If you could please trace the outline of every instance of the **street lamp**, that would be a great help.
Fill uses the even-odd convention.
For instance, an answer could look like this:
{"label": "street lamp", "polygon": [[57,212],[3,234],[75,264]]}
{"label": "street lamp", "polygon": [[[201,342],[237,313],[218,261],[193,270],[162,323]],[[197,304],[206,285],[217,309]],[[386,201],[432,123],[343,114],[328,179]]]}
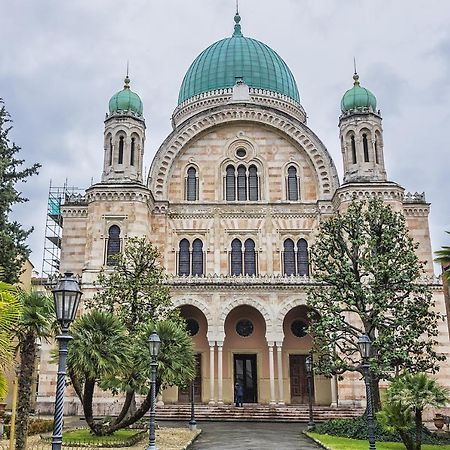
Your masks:
{"label": "street lamp", "polygon": [[370,338],[366,333],[360,336],[358,341],[358,345],[360,353],[361,353],[362,361],[361,367],[363,371],[366,389],[367,415],[368,430],[369,450],[376,450],[375,439],[374,426],[373,405],[371,383],[370,376],[370,372],[369,359],[371,355],[371,351],[372,345]]}
{"label": "street lamp", "polygon": [[189,423],[189,427],[191,431],[197,430],[196,429],[196,425],[197,425],[195,418],[195,407],[194,402],[195,390],[195,386],[194,379],[191,383],[191,415]]}
{"label": "street lamp", "polygon": [[157,358],[161,344],[160,336],[154,330],[149,337],[149,347],[151,359],[151,395],[150,416],[149,439],[149,445],[146,450],[157,450],[155,443],[155,418],[156,412],[155,408],[156,386],[156,378]]}
{"label": "street lamp", "polygon": [[305,362],[306,367],[307,377],[308,400],[309,406],[309,415],[308,430],[315,430],[315,424],[313,414],[312,388],[313,365],[312,356],[308,355]]}
{"label": "street lamp", "polygon": [[69,326],[75,319],[80,300],[82,293],[78,281],[73,277],[73,273],[67,272],[52,291],[54,300],[56,317],[61,329],[61,334],[56,337],[59,345],[59,357],[57,377],[57,382],[55,406],[54,417],[54,426],[52,440],[52,450],[60,450],[62,446],[62,431],[63,425],[64,403],[65,378],[66,374],[66,361],[68,350],[68,343],[72,338],[68,333]]}

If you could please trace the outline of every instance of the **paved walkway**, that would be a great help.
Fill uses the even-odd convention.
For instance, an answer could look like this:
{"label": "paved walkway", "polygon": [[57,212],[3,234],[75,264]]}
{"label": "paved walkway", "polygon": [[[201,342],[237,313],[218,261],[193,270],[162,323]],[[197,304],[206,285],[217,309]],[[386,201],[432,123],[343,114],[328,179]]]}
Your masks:
{"label": "paved walkway", "polygon": [[198,427],[202,429],[202,433],[190,449],[195,450],[298,450],[316,450],[321,448],[304,436],[301,432],[305,429],[305,424],[262,423],[240,422],[199,422]]}

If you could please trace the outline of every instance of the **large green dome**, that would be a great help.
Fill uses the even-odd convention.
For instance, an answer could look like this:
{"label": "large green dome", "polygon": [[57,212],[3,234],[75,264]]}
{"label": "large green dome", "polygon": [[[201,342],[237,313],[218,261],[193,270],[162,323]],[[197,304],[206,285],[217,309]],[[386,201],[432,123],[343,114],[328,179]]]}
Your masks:
{"label": "large green dome", "polygon": [[345,93],[341,101],[341,111],[344,113],[351,110],[361,108],[372,108],[373,111],[376,111],[377,101],[375,96],[372,92],[367,89],[360,86],[359,77],[356,72],[353,77],[354,81],[354,86]]}
{"label": "large green dome", "polygon": [[109,102],[109,110],[110,114],[118,112],[127,112],[131,111],[141,117],[143,113],[143,104],[139,96],[135,92],[131,91],[129,84],[130,80],[127,75],[125,79],[125,84],[123,90],[120,91],[113,95]]}
{"label": "large green dome", "polygon": [[295,80],[289,68],[279,55],[265,44],[257,40],[246,37],[241,34],[240,17],[237,13],[235,19],[235,30],[233,36],[219,41],[213,44],[201,53],[192,63],[185,76],[181,86],[178,100],[179,104],[198,94],[218,89],[233,87],[238,79],[242,79],[249,87],[270,90],[287,96],[300,104],[300,97]]}

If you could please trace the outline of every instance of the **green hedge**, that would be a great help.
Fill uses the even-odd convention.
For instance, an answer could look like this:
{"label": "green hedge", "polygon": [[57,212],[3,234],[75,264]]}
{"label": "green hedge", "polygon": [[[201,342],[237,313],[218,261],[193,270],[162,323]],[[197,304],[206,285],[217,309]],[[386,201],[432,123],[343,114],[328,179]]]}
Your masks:
{"label": "green hedge", "polygon": [[[358,418],[348,419],[333,419],[318,425],[315,430],[316,433],[362,440],[366,440],[368,431],[367,426],[367,420],[365,415]],[[377,441],[384,442],[401,442],[400,436],[397,433],[388,431],[380,424],[375,419],[375,437]],[[425,426],[423,429],[423,443],[428,444],[446,444],[450,443],[450,438],[431,432]]]}
{"label": "green hedge", "polygon": [[[32,418],[29,422],[28,429],[28,436],[44,433],[53,432],[53,420],[37,419]],[[4,429],[5,434],[8,439],[9,435],[10,428],[9,424],[5,424]],[[9,423],[9,418],[7,422]],[[17,423],[16,426],[17,428]]]}

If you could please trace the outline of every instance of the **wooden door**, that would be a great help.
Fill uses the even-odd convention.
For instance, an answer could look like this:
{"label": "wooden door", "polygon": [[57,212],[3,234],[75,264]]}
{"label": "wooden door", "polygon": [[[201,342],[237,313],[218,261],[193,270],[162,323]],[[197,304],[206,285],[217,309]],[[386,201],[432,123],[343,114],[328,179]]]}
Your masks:
{"label": "wooden door", "polygon": [[[201,354],[196,354],[195,356],[196,372],[196,376],[193,382],[194,384],[194,403],[201,403],[202,399],[201,398],[201,388],[202,384],[201,369]],[[178,393],[178,403],[190,403],[192,396],[192,386],[188,385],[187,387],[183,388],[179,388]]]}
{"label": "wooden door", "polygon": [[[289,359],[290,379],[291,403],[300,404],[308,404],[308,395],[307,378],[306,365],[305,363],[307,355],[290,355]],[[313,380],[312,381],[312,393],[314,393]]]}

